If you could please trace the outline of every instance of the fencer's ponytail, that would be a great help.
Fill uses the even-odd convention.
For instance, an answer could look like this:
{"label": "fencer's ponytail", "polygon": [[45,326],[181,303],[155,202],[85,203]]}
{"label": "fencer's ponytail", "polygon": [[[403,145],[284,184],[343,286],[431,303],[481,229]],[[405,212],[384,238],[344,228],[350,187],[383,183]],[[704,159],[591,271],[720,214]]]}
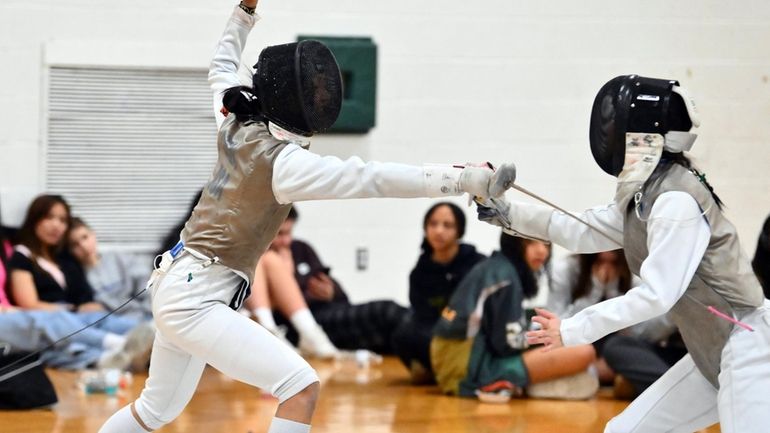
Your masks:
{"label": "fencer's ponytail", "polygon": [[253,92],[251,88],[243,86],[231,88],[225,91],[223,98],[223,107],[230,113],[235,114],[238,121],[257,120],[262,120],[261,111],[261,106],[257,97]]}
{"label": "fencer's ponytail", "polygon": [[676,153],[667,151],[664,150],[660,162],[646,182],[644,188],[646,191],[647,186],[652,185],[658,179],[674,164],[678,164],[692,172],[698,179],[709,191],[712,197],[720,210],[722,210],[724,206],[722,201],[715,192],[713,188],[707,180],[705,174],[701,172],[695,167],[693,165],[690,159],[681,152]]}

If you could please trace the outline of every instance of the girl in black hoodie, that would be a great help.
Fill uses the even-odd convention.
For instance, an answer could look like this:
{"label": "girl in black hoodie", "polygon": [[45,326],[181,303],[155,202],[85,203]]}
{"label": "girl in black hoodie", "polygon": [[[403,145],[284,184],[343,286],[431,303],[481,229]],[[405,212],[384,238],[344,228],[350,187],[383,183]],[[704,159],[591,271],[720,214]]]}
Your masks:
{"label": "girl in black hoodie", "polygon": [[442,310],[446,306],[458,283],[470,270],[473,266],[485,257],[476,251],[475,247],[461,242],[465,229],[465,215],[459,207],[449,202],[439,202],[432,206],[425,215],[423,222],[424,237],[422,245],[422,253],[415,267],[410,274],[409,296],[411,305],[409,319],[400,325],[393,336],[393,346],[395,352],[409,370],[414,383],[432,383],[433,378],[429,353],[433,327],[439,318]]}

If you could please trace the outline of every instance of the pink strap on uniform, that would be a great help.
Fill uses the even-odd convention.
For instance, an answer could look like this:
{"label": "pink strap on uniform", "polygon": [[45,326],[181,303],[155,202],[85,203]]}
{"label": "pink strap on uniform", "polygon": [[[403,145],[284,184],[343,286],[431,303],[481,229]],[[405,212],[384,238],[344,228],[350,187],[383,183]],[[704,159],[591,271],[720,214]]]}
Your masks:
{"label": "pink strap on uniform", "polygon": [[718,317],[719,317],[735,324],[749,331],[754,332],[754,329],[749,325],[739,321],[738,320],[723,313],[719,311],[713,306],[708,306],[707,310]]}

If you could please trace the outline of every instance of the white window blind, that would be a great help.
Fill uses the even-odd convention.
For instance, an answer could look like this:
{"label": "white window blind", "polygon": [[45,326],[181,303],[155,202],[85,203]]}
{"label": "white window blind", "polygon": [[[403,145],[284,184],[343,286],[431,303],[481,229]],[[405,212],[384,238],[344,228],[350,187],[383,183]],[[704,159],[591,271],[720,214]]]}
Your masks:
{"label": "white window blind", "polygon": [[211,93],[206,80],[207,70],[187,71],[51,67],[48,108],[47,173],[47,190],[62,194],[72,206],[74,215],[84,218],[96,231],[100,241],[114,247],[150,251],[157,249],[160,241],[185,215],[192,199],[208,178],[216,159],[216,127],[212,111]]}

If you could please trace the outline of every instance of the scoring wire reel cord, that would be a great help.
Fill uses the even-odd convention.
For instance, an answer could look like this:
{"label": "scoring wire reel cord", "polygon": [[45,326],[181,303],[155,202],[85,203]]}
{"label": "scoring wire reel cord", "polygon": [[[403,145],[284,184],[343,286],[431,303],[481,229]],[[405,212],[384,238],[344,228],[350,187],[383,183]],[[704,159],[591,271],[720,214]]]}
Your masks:
{"label": "scoring wire reel cord", "polygon": [[[16,368],[14,367],[48,350],[82,332],[98,324],[117,312],[134,300],[146,292],[149,287],[155,282],[159,275],[167,273],[167,272],[175,258],[184,250],[184,245],[181,241],[170,250],[165,252],[161,255],[155,257],[153,264],[154,269],[150,278],[145,288],[136,293],[123,303],[116,308],[107,312],[104,316],[93,322],[40,349],[29,354],[7,365],[0,368],[0,382],[7,380],[43,363],[39,359]],[[205,267],[219,260],[215,259],[211,259],[202,267]],[[11,350],[6,344],[2,353],[6,353]],[[158,257],[162,257],[158,265]]]}

